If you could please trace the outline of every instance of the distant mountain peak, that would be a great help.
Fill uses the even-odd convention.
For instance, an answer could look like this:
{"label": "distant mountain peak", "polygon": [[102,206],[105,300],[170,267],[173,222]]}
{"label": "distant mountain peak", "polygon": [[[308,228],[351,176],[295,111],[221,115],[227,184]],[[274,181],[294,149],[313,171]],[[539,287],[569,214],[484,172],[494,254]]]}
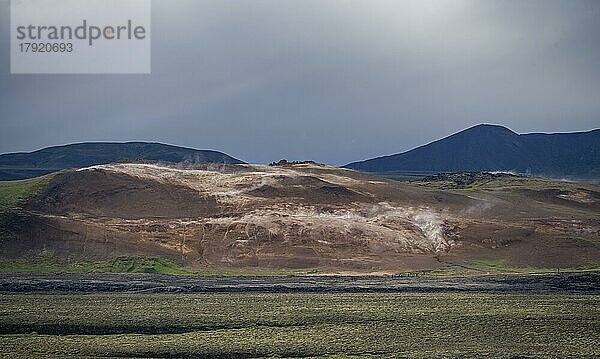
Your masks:
{"label": "distant mountain peak", "polygon": [[540,133],[530,134],[518,134],[504,126],[491,124],[479,124],[433,142],[402,153],[351,163],[343,167],[367,172],[418,171],[431,173],[477,171],[509,171],[549,177],[595,180],[600,179],[600,131],[596,130],[585,132],[547,134]]}
{"label": "distant mountain peak", "polygon": [[138,161],[154,161],[177,162],[239,164],[243,162],[224,153],[211,150],[200,150],[153,142],[84,142],[50,147],[27,153],[13,153],[0,155],[0,180],[9,180],[29,178],[68,168],[78,168],[115,162]]}
{"label": "distant mountain peak", "polygon": [[479,124],[468,128],[455,134],[468,133],[484,132],[493,133],[503,133],[515,135],[519,135],[517,133],[506,127],[501,125],[491,124],[483,124]]}

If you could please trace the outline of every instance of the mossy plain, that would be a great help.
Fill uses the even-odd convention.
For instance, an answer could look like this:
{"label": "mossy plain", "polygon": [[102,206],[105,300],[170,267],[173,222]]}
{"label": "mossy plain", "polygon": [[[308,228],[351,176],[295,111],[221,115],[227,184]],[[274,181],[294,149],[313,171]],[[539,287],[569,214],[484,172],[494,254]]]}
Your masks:
{"label": "mossy plain", "polygon": [[463,293],[337,294],[117,294],[8,294],[0,296],[0,343],[4,357],[98,356],[119,357],[353,357],[459,357],[464,358],[495,357],[599,357],[600,349],[597,339],[600,328],[600,295],[552,295]]}

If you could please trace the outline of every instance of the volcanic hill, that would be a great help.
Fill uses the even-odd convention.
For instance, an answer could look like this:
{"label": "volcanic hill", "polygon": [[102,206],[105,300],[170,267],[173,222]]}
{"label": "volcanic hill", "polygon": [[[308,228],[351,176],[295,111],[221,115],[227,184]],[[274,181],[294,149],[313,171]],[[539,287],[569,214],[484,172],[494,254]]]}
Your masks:
{"label": "volcanic hill", "polygon": [[23,205],[28,217],[18,235],[2,244],[2,256],[28,258],[41,255],[78,260],[106,259],[121,256],[160,256],[179,261],[187,268],[276,268],[313,269],[329,273],[392,273],[446,266],[450,263],[467,263],[484,258],[520,267],[571,268],[594,265],[600,262],[600,188],[594,185],[557,182],[514,176],[466,176],[468,180],[444,177],[410,183],[389,180],[350,170],[308,163],[269,166],[241,164],[165,165],[142,163],[123,163],[100,165],[60,172],[49,178],[39,193]]}

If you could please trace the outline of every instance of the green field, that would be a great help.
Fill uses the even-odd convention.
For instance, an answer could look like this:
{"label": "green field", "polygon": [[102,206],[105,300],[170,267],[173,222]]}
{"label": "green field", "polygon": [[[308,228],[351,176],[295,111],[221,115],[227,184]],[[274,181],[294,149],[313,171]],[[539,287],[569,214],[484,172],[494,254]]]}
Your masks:
{"label": "green field", "polygon": [[[316,275],[322,273],[318,268],[310,269],[274,269],[253,267],[247,268],[212,268],[208,267],[200,269],[187,268],[179,261],[167,258],[139,256],[121,256],[108,260],[71,260],[49,256],[39,256],[26,259],[16,259],[0,258],[0,273],[11,273],[26,272],[39,273],[140,273],[201,276],[293,276]],[[529,267],[517,267],[506,265],[504,261],[497,259],[481,258],[455,264],[450,264],[433,269],[398,272],[393,275],[406,276],[445,277],[460,276],[469,276],[487,274],[514,274],[518,275],[533,274],[557,273],[557,269],[553,268]],[[600,265],[590,265],[573,268],[561,268],[560,273],[600,272]]]}
{"label": "green field", "polygon": [[200,269],[186,268],[179,261],[167,258],[142,256],[120,256],[107,260],[70,260],[53,256],[38,256],[25,259],[20,258],[16,259],[0,258],[0,273],[77,273],[143,273],[177,275],[218,276],[280,276],[313,275],[319,273],[318,269],[299,270],[295,269],[274,269],[254,267],[238,269],[234,268],[204,268]]}
{"label": "green field", "polygon": [[212,357],[308,357],[312,356],[433,357],[596,357],[600,356],[600,295],[521,295],[440,293],[434,294],[88,294],[58,295],[44,294],[0,295],[0,344],[5,357],[59,356]]}

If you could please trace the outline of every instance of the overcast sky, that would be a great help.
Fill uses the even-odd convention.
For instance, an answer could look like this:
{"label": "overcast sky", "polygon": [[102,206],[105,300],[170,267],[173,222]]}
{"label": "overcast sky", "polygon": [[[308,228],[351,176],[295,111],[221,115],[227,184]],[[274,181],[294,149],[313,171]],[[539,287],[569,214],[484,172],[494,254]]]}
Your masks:
{"label": "overcast sky", "polygon": [[310,159],[336,165],[377,156],[401,152],[479,123],[498,123],[521,133],[589,130],[600,127],[600,0],[528,1],[389,0],[152,0],[152,75],[10,75],[9,1],[0,0],[0,153],[33,150],[52,145],[86,141],[154,141],[220,151],[249,162],[267,162],[283,158],[293,160]]}

